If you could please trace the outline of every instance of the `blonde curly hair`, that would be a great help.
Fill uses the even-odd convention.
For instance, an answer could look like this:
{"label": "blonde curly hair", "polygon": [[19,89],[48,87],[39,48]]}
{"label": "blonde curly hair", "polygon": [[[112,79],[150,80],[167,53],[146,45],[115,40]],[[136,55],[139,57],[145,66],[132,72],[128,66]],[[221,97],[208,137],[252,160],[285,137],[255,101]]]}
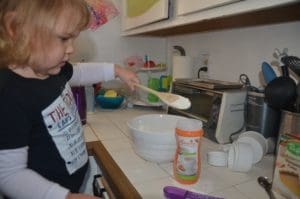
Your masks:
{"label": "blonde curly hair", "polygon": [[28,62],[33,52],[33,45],[39,38],[39,42],[43,42],[44,49],[47,50],[47,41],[49,41],[51,32],[55,29],[55,25],[61,14],[68,10],[70,14],[68,16],[65,20],[69,23],[64,24],[75,31],[82,31],[88,27],[90,20],[90,13],[86,3],[84,0],[0,0],[0,67],[6,67],[9,65],[26,65]]}

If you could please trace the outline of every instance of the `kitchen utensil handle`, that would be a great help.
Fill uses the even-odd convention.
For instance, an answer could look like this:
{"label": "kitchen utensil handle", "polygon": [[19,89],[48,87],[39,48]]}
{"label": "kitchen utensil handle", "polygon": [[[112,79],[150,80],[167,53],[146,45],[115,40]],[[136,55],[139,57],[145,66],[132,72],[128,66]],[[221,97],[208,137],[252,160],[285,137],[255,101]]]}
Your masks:
{"label": "kitchen utensil handle", "polygon": [[135,84],[135,86],[139,87],[139,88],[144,90],[155,95],[159,95],[159,92],[156,91],[147,87],[140,84]]}
{"label": "kitchen utensil handle", "polygon": [[268,83],[274,79],[276,78],[276,74],[273,69],[271,65],[270,66],[267,62],[263,62],[262,65],[262,71],[264,78],[266,82],[267,83]]}
{"label": "kitchen utensil handle", "polygon": [[289,75],[288,67],[286,65],[282,65],[284,66],[281,66],[282,72],[282,76],[288,77]]}

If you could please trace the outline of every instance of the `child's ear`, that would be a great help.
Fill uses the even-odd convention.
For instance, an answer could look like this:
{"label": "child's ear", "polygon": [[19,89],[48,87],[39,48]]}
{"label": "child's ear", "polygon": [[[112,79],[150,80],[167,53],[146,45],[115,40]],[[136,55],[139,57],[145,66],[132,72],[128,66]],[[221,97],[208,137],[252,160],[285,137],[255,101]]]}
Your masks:
{"label": "child's ear", "polygon": [[16,12],[11,11],[11,12],[6,13],[4,17],[4,23],[5,29],[7,33],[10,36],[8,37],[14,38],[14,37],[16,34],[16,23],[15,25],[14,21],[16,17]]}

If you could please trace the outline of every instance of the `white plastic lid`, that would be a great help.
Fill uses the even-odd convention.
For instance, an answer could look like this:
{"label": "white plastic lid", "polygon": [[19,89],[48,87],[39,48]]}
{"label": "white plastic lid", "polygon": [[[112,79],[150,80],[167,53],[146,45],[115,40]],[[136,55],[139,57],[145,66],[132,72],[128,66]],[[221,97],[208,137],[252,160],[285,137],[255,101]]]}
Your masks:
{"label": "white plastic lid", "polygon": [[202,129],[203,126],[202,121],[199,120],[186,118],[187,119],[181,119],[177,121],[176,127],[179,129],[186,131],[195,131],[201,129]]}

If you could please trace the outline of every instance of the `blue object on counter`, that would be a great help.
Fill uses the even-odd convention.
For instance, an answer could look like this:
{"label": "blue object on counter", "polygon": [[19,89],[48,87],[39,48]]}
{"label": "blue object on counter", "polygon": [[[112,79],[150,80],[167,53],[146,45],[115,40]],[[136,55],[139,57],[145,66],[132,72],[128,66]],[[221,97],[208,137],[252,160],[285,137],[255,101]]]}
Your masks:
{"label": "blue object on counter", "polygon": [[124,96],[110,97],[106,97],[103,95],[97,95],[96,98],[96,100],[101,108],[106,109],[116,109],[120,107],[124,100]]}
{"label": "blue object on counter", "polygon": [[268,83],[277,77],[276,74],[273,69],[271,65],[270,66],[267,62],[263,62],[262,65],[262,71],[264,79],[266,82],[267,83]]}
{"label": "blue object on counter", "polygon": [[164,195],[166,199],[201,199],[223,199],[225,198],[216,197],[203,194],[193,192],[180,188],[172,186],[167,186],[163,188],[164,194]]}

